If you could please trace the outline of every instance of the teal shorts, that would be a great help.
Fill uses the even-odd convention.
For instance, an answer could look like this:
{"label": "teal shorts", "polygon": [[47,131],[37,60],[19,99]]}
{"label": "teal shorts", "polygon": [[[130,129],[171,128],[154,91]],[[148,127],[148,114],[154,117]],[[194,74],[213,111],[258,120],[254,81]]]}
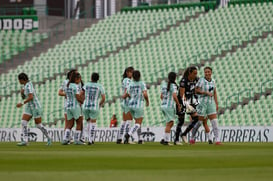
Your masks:
{"label": "teal shorts", "polygon": [[126,114],[130,111],[130,109],[127,105],[121,104],[122,111]]}
{"label": "teal shorts", "polygon": [[98,118],[100,111],[101,110],[93,110],[87,109],[83,109],[83,113],[85,117],[86,120],[90,119],[95,120]]}
{"label": "teal shorts", "polygon": [[78,108],[68,109],[67,110],[67,120],[70,120],[74,118],[75,120],[79,119],[79,118],[82,114],[81,108],[79,106]]}
{"label": "teal shorts", "polygon": [[143,118],[144,116],[144,108],[130,108],[130,111],[134,119],[135,118]]}
{"label": "teal shorts", "polygon": [[173,108],[161,108],[163,114],[165,118],[165,121],[168,122],[176,120],[176,110]]}
{"label": "teal shorts", "polygon": [[34,118],[38,118],[42,117],[42,109],[41,108],[37,108],[37,109],[26,106],[25,107],[24,114],[30,115]]}
{"label": "teal shorts", "polygon": [[200,104],[198,104],[197,109],[196,107],[198,116],[200,116],[207,117],[205,116],[210,115],[217,114],[216,107],[216,106],[215,102],[207,103],[200,102]]}

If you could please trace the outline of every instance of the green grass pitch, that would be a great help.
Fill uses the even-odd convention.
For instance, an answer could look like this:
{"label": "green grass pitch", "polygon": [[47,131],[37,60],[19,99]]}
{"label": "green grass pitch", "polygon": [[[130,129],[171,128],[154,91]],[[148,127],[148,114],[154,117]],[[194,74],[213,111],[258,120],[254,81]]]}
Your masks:
{"label": "green grass pitch", "polygon": [[225,143],[221,146],[211,145],[204,143],[198,143],[194,145],[172,146],[163,146],[158,143],[146,143],[143,145],[117,145],[114,143],[96,143],[92,146],[81,146],[71,145],[63,146],[58,143],[53,143],[53,145],[48,147],[43,143],[32,143],[26,147],[17,147],[15,143],[6,143],[0,142],[0,180],[4,181],[9,180],[23,180],[34,181],[39,180],[50,181],[73,180],[77,181],[84,180],[96,181],[98,180],[139,181],[149,180],[162,181],[181,180],[188,181],[219,181],[266,181],[273,180],[273,143]]}

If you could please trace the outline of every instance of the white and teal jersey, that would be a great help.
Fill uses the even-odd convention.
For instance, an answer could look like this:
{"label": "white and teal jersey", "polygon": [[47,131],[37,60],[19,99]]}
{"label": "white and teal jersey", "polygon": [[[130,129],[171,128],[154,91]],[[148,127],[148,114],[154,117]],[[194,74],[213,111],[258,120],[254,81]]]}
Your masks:
{"label": "white and teal jersey", "polygon": [[31,82],[27,82],[24,87],[24,94],[26,97],[27,98],[29,94],[33,94],[33,99],[27,103],[27,107],[32,108],[38,109],[41,108],[40,102],[39,101],[37,97],[37,95],[32,83]]}
{"label": "white and teal jersey", "polygon": [[85,91],[85,100],[83,106],[84,109],[97,110],[99,110],[99,100],[101,96],[105,94],[104,88],[101,84],[92,82],[89,82],[83,86],[83,88]]}
{"label": "white and teal jersey", "polygon": [[[131,84],[131,79],[127,78],[124,78],[122,82],[122,94],[124,94],[125,90],[128,89],[130,82]],[[123,102],[122,102],[124,106],[128,106],[129,101],[129,97],[125,98],[127,99],[123,99]]]}
{"label": "white and teal jersey", "polygon": [[80,90],[77,84],[73,83],[70,83],[68,88],[67,86],[64,91],[65,91],[67,100],[66,101],[66,108],[69,109],[74,109],[80,107],[80,103],[78,102],[76,98],[76,94],[80,94]]}
{"label": "white and teal jersey", "polygon": [[[209,92],[213,94],[214,96],[214,91],[216,88],[216,84],[214,79],[211,79],[211,81],[209,81],[204,78],[200,78],[196,85],[196,87],[200,88],[201,90],[202,91]],[[198,99],[201,104],[201,102],[204,103],[210,103],[215,100],[214,99],[214,98],[207,95],[201,94],[203,95],[198,94],[199,98]]]}
{"label": "white and teal jersey", "polygon": [[130,95],[129,104],[128,106],[131,108],[143,108],[144,106],[144,100],[143,91],[147,90],[145,83],[141,81],[135,82],[136,81],[132,81],[129,85],[127,91],[128,94]]}
{"label": "white and teal jersey", "polygon": [[170,84],[170,89],[168,92],[167,89],[168,83],[164,82],[161,87],[161,93],[163,97],[161,105],[162,108],[175,108],[175,102],[173,98],[173,93],[176,93],[177,95],[177,86],[173,83]]}
{"label": "white and teal jersey", "polygon": [[[59,90],[63,90],[63,92],[66,88],[69,81],[67,78],[66,80],[64,80],[59,89]],[[64,108],[66,108],[66,103],[67,105],[66,101],[66,97],[64,100]]]}

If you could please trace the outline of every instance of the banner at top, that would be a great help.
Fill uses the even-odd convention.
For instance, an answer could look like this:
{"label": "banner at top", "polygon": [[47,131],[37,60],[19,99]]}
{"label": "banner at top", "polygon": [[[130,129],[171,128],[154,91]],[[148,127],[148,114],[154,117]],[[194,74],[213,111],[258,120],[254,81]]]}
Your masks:
{"label": "banner at top", "polygon": [[38,17],[36,16],[0,16],[0,30],[29,30],[27,31],[37,30],[39,26],[38,19]]}

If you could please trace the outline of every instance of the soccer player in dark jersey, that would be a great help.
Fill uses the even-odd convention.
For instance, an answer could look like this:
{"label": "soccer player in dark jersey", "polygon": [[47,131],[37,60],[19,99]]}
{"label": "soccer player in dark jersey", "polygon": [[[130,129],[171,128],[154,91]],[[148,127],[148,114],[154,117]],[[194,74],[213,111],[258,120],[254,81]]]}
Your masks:
{"label": "soccer player in dark jersey", "polygon": [[[196,106],[198,105],[197,95],[195,95],[195,86],[198,81],[197,72],[197,68],[193,66],[191,66],[186,69],[181,80],[179,84],[179,92],[178,97],[180,104],[182,104],[180,112],[177,112],[178,118],[178,124],[177,124],[175,137],[174,144],[177,145],[182,145],[179,141],[179,137],[180,135],[181,134],[183,141],[186,143],[188,142],[186,137],[187,133],[191,130],[198,121],[198,116],[195,110]],[[191,117],[192,121],[191,123],[182,134],[181,133],[181,127],[183,126],[185,118],[185,113],[187,112]],[[189,109],[190,107],[195,109],[194,110],[187,111],[188,107]]]}

